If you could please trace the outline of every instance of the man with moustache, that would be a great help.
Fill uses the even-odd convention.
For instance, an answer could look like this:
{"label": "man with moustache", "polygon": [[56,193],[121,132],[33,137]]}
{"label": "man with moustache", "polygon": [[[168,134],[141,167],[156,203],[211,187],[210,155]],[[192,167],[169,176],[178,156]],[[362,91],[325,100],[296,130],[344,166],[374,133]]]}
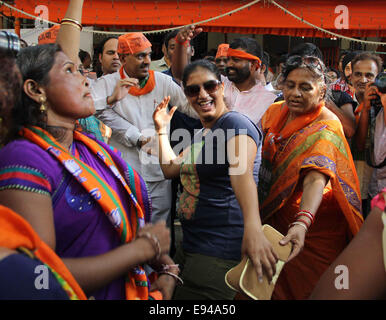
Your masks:
{"label": "man with moustache", "polygon": [[[257,74],[262,66],[263,50],[255,39],[249,38],[237,38],[231,43],[227,51],[228,62],[227,60],[226,75],[221,77],[224,85],[224,97],[226,104],[230,110],[237,111],[249,117],[254,123],[259,124],[262,117],[266,110],[276,99],[276,95],[266,90],[262,84],[257,79]],[[176,38],[177,45],[173,57],[172,68],[173,74],[176,78],[181,79],[183,70],[187,63],[183,61],[186,51],[185,43],[192,40],[198,33],[193,25],[181,29]]]}
{"label": "man with moustache", "polygon": [[373,169],[369,164],[369,159],[365,159],[371,148],[369,148],[374,142],[374,134],[376,121],[375,121],[382,106],[378,107],[372,105],[371,101],[377,97],[376,88],[373,84],[376,77],[382,70],[382,60],[379,56],[366,52],[362,52],[355,57],[351,62],[352,66],[351,82],[355,90],[354,99],[360,104],[355,111],[357,120],[357,127],[352,145],[352,153],[359,180],[362,200],[362,210],[365,217],[370,211],[370,201],[380,190],[371,190],[371,179],[373,175]]}
{"label": "man with moustache", "polygon": [[122,156],[133,168],[139,172],[147,184],[152,202],[152,221],[165,220],[170,223],[169,216],[171,201],[171,181],[165,179],[160,167],[158,155],[151,153],[156,149],[157,145],[152,117],[155,107],[162,101],[165,96],[170,96],[171,105],[178,106],[179,110],[193,117],[198,118],[197,114],[189,105],[181,88],[168,76],[160,72],[149,70],[151,59],[151,44],[141,32],[124,34],[118,38],[118,51],[122,65],[119,71],[99,78],[92,86],[92,94],[98,118],[108,125],[113,132],[110,144],[122,152]]}

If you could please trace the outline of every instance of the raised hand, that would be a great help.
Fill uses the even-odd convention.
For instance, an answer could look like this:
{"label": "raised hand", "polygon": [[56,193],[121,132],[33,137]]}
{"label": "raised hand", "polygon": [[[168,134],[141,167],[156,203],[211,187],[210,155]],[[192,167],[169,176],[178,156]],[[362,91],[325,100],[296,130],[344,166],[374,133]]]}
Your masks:
{"label": "raised hand", "polygon": [[110,105],[115,103],[121,100],[127,96],[129,88],[132,86],[137,86],[138,84],[138,79],[134,78],[126,78],[124,79],[120,79],[117,83],[114,90],[113,94],[109,97],[107,101]]}
{"label": "raised hand", "polygon": [[197,28],[193,25],[189,26],[188,26],[181,29],[177,35],[177,42],[181,43],[185,43],[186,41],[190,42],[193,39],[200,33],[204,30],[201,28]]}
{"label": "raised hand", "polygon": [[170,100],[170,96],[164,98],[162,102],[157,106],[153,114],[153,119],[155,127],[156,132],[159,133],[166,133],[166,128],[169,123],[170,122],[177,107],[175,105],[168,113],[167,108],[168,104]]}

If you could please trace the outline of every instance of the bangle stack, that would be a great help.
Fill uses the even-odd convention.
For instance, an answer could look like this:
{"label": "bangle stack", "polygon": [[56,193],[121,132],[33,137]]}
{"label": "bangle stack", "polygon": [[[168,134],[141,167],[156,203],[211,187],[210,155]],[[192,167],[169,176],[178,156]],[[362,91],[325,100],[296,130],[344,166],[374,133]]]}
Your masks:
{"label": "bangle stack", "polygon": [[157,237],[153,235],[148,232],[143,232],[139,234],[138,233],[137,239],[140,238],[145,238],[149,240],[154,248],[156,253],[156,257],[153,259],[157,260],[160,258],[162,251],[161,253],[161,248],[160,243]]}
{"label": "bangle stack", "polygon": [[182,41],[179,40],[177,35],[175,38],[175,40],[177,43],[186,47],[188,42],[190,42],[188,40]]}
{"label": "bangle stack", "polygon": [[[159,275],[164,274],[166,274],[172,277],[176,280],[178,284],[183,285],[183,281],[178,275],[180,272],[179,266],[178,264],[172,265],[167,265],[163,264],[162,267],[163,268],[159,271],[158,272]],[[170,271],[173,269],[175,269],[176,267],[176,270],[177,274]]]}
{"label": "bangle stack", "polygon": [[61,25],[71,25],[78,28],[80,32],[83,28],[80,22],[76,20],[69,18],[63,18],[61,21]]}
{"label": "bangle stack", "polygon": [[[314,216],[311,212],[304,210],[300,211],[295,215],[295,217],[296,221],[290,224],[289,227],[289,228],[295,225],[299,225],[306,229],[307,232],[308,230],[313,223],[314,221]],[[307,217],[310,221],[310,222],[302,218],[303,217]]]}

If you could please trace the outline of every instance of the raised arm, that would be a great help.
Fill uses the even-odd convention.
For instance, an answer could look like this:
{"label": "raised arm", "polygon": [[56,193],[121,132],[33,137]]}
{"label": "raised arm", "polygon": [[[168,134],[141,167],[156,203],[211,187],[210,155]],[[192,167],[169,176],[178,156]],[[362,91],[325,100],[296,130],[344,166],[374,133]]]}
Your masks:
{"label": "raised arm", "polygon": [[[80,43],[80,29],[74,25],[66,24],[61,24],[59,32],[56,41],[61,47],[64,53],[76,64],[78,60],[78,55]],[[81,25],[82,21],[82,12],[84,0],[70,0],[66,13],[64,18],[66,18],[78,21]]]}
{"label": "raised arm", "polygon": [[179,32],[176,37],[176,46],[172,56],[172,64],[171,66],[173,77],[179,80],[182,80],[183,71],[188,63],[188,59],[187,50],[191,40],[201,32],[202,32],[202,28],[195,28],[195,26],[187,26],[189,27],[182,28]]}
{"label": "raised arm", "polygon": [[173,107],[168,113],[167,111],[167,107],[171,97],[165,97],[161,103],[157,106],[153,114],[153,119],[157,136],[159,141],[159,149],[158,151],[160,166],[166,179],[170,179],[174,178],[179,177],[180,169],[180,165],[183,155],[187,151],[185,150],[180,156],[176,156],[171,146],[168,138],[167,127],[170,122],[173,115],[177,107]]}
{"label": "raised arm", "polygon": [[369,118],[369,114],[371,107],[371,100],[376,98],[376,87],[371,84],[373,83],[368,83],[364,94],[364,98],[362,103],[364,104],[362,112],[361,112],[357,129],[355,136],[355,142],[359,151],[363,151],[365,148],[366,140],[368,132]]}

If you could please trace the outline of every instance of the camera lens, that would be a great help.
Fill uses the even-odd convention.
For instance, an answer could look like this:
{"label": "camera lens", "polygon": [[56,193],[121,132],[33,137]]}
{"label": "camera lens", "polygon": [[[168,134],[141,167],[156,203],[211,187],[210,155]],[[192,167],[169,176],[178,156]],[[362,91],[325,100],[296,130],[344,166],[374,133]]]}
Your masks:
{"label": "camera lens", "polygon": [[385,72],[381,72],[383,73],[378,74],[376,78],[374,83],[377,88],[378,88],[379,92],[384,93],[386,93],[386,74]]}
{"label": "camera lens", "polygon": [[13,56],[16,56],[17,54],[20,50],[20,42],[19,38],[16,34],[6,31],[1,31],[0,34],[0,53]]}

